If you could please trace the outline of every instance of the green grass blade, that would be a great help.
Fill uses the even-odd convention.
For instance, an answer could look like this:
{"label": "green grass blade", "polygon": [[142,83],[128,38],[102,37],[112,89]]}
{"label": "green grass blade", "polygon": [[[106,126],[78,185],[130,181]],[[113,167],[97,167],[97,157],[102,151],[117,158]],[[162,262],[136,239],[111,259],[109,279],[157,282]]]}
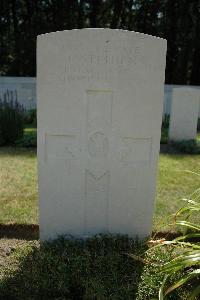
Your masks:
{"label": "green grass blade", "polygon": [[178,225],[179,225],[187,227],[193,229],[200,231],[200,225],[192,223],[193,222],[183,221],[177,221],[175,222],[177,226]]}
{"label": "green grass blade", "polygon": [[184,170],[185,172],[190,173],[195,175],[200,176],[200,174],[189,170]]}
{"label": "green grass blade", "polygon": [[170,244],[175,246],[179,246],[182,247],[182,246],[194,249],[195,250],[200,250],[200,245],[198,245],[188,242],[173,241],[172,241],[168,243],[168,245]]}
{"label": "green grass blade", "polygon": [[178,237],[177,240],[167,241],[163,241],[161,244],[154,246],[155,247],[153,248],[162,246],[167,245],[171,245],[178,246],[182,247],[183,246],[198,250],[200,250],[200,245],[194,244],[195,243],[186,242],[182,242],[178,240]]}
{"label": "green grass blade", "polygon": [[200,192],[200,187],[196,189],[189,195],[193,195]]}
{"label": "green grass blade", "polygon": [[175,242],[178,244],[176,245],[188,247],[193,249],[196,250],[200,250],[200,246],[192,243],[186,242]]}
{"label": "green grass blade", "polygon": [[168,277],[168,275],[165,275],[161,286],[159,290],[159,300],[164,300],[164,288],[166,281]]}
{"label": "green grass blade", "polygon": [[192,292],[188,298],[188,300],[194,300],[200,293],[200,285],[198,285]]}
{"label": "green grass blade", "polygon": [[186,283],[190,280],[195,277],[199,274],[200,274],[200,269],[196,269],[198,270],[195,270],[191,272],[186,276],[177,281],[176,283],[171,286],[166,290],[165,295],[169,294],[171,292],[182,285]]}
{"label": "green grass blade", "polygon": [[162,272],[167,272],[169,273],[177,271],[186,267],[190,267],[191,266],[200,264],[200,251],[194,250],[196,251],[189,252],[179,256],[175,258],[169,262],[163,265]]}
{"label": "green grass blade", "polygon": [[187,234],[174,239],[173,241],[187,240],[188,239],[195,238],[199,238],[200,237],[200,233],[190,233],[192,234]]}
{"label": "green grass blade", "polygon": [[200,211],[200,207],[199,207],[195,205],[189,205],[191,206],[186,206],[179,209],[175,215],[175,217],[177,217],[184,213],[190,211],[188,212]]}

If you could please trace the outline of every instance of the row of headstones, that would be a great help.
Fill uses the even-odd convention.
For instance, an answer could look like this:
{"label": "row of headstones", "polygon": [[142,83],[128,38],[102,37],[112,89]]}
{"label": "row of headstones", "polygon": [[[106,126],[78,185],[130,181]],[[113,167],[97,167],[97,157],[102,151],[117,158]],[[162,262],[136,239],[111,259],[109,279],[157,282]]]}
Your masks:
{"label": "row of headstones", "polygon": [[190,140],[196,138],[197,130],[198,117],[199,113],[200,93],[198,89],[193,88],[179,87],[179,88],[173,88],[172,99],[171,112],[170,117],[169,136],[169,140],[173,141]]}
{"label": "row of headstones", "polygon": [[[197,124],[199,114],[200,96],[200,89],[189,87],[172,87],[172,103],[170,120],[169,139],[174,141],[195,139],[196,136]],[[24,78],[1,78],[0,87],[0,101],[6,100],[9,101],[13,101],[17,100],[28,110],[34,108],[36,104],[34,101],[35,98],[31,97],[34,89],[33,78],[26,78],[27,82],[23,82]],[[16,84],[17,89],[10,90],[2,87],[5,85],[11,87]],[[24,87],[29,87],[29,89],[25,89]],[[12,79],[11,83],[9,81]],[[29,82],[31,79],[31,83]]]}
{"label": "row of headstones", "polygon": [[[193,88],[180,87],[178,88],[174,88],[172,94],[172,104],[170,120],[169,135],[169,140],[175,141],[195,139],[196,135],[198,119],[199,114],[200,94],[200,90]],[[18,100],[17,97],[17,90],[13,91],[6,90],[2,97],[0,94],[0,101],[6,100],[7,101],[14,101]]]}

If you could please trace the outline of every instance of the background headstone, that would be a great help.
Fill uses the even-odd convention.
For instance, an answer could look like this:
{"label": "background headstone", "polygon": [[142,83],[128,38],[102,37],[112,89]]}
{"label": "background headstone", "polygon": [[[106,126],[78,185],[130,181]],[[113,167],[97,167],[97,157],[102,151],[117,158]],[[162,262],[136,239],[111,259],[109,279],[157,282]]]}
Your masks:
{"label": "background headstone", "polygon": [[198,117],[199,110],[200,94],[198,90],[194,88],[185,88],[174,88],[172,94],[172,102],[170,119],[169,132],[169,140],[174,141],[188,140],[196,138]]}
{"label": "background headstone", "polygon": [[121,233],[142,238],[148,235],[151,230],[153,207],[155,192],[157,162],[159,150],[163,103],[164,78],[166,47],[166,40],[138,33],[120,30],[102,29],[84,29],[45,34],[38,37],[37,60],[38,135],[39,183],[40,211],[40,234],[42,239],[54,238],[58,235],[65,234],[71,234],[77,236],[85,236],[98,233]]}
{"label": "background headstone", "polygon": [[164,88],[164,106],[163,113],[163,117],[164,119],[165,115],[169,115],[170,117],[171,111],[171,104],[172,100],[173,90],[179,88],[185,88],[190,90],[191,88],[196,90],[199,94],[199,103],[198,116],[200,119],[200,86],[181,85],[166,84]]}

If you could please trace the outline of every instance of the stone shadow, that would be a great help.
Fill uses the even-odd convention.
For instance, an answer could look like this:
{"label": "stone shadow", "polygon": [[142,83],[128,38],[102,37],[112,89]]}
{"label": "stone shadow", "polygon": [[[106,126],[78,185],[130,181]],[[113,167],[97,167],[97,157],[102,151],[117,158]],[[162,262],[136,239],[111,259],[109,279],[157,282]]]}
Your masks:
{"label": "stone shadow", "polygon": [[133,254],[137,256],[142,256],[147,247],[146,244],[129,238],[125,236],[119,236],[102,235],[84,240],[76,240],[72,238],[64,238],[62,237],[57,240],[40,244],[38,241],[27,242],[25,246],[15,251],[10,259],[10,264],[6,267],[3,275],[0,279],[0,299],[15,300],[31,299],[32,300],[49,299],[77,299],[135,299],[141,274],[143,270],[143,263],[132,258],[129,254]]}

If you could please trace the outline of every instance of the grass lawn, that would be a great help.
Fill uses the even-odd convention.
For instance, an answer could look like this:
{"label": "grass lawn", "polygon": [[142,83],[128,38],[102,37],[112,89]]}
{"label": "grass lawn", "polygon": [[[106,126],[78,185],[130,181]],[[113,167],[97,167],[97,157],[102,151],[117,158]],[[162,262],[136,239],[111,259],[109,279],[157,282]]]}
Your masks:
{"label": "grass lawn", "polygon": [[[51,243],[41,243],[37,241],[29,241],[13,239],[0,239],[0,299],[11,299],[22,300],[30,299],[35,300],[42,299],[47,300],[60,299],[95,299],[99,300],[110,299],[130,299],[143,300],[158,299],[158,291],[164,276],[153,263],[165,262],[175,256],[175,250],[171,245],[164,249],[156,248],[150,249],[144,254],[148,247],[147,243],[140,243],[122,236],[101,236],[82,241],[77,241],[60,239]],[[0,151],[0,223],[38,223],[37,161],[36,150],[23,148],[1,148]],[[187,196],[199,187],[200,180],[198,176],[185,172],[187,170],[200,173],[200,155],[160,154],[159,169],[157,181],[157,197],[155,205],[155,209],[153,229],[159,231],[163,229],[162,224],[166,222],[169,215],[173,213],[184,203],[181,198]],[[188,291],[192,290],[189,284],[184,287],[174,291],[168,299],[188,299]],[[167,284],[171,284],[185,274],[185,272],[176,272]],[[36,130],[30,126],[25,129],[25,135],[36,134]],[[145,259],[136,260],[131,255]]]}
{"label": "grass lawn", "polygon": [[37,186],[37,167],[36,150],[30,150],[23,148],[13,148],[0,148],[0,184],[0,223],[38,223],[38,205],[37,201],[38,197]]}
{"label": "grass lawn", "polygon": [[[161,154],[159,161],[159,169],[157,181],[157,194],[155,206],[154,221],[154,230],[159,230],[162,224],[166,223],[167,217],[181,207],[185,205],[185,202],[181,199],[188,197],[195,190],[200,187],[200,177],[194,174],[186,172],[188,170],[193,172],[200,173],[200,155],[185,155],[175,154],[171,155],[167,154]],[[200,218],[200,216],[197,217]]]}
{"label": "grass lawn", "polygon": [[[1,207],[0,214],[0,223],[38,223],[38,203],[37,180],[37,167],[36,150],[15,148],[0,148],[0,183],[0,203]],[[199,187],[199,177],[192,174],[188,174],[185,170],[190,170],[198,173],[200,169],[200,155],[178,155],[160,154],[159,169],[157,184],[157,195],[154,218],[154,230],[160,230],[161,224],[165,222],[169,214],[174,213],[180,206],[184,204],[181,198],[187,196]],[[29,130],[34,130],[30,128]]]}

